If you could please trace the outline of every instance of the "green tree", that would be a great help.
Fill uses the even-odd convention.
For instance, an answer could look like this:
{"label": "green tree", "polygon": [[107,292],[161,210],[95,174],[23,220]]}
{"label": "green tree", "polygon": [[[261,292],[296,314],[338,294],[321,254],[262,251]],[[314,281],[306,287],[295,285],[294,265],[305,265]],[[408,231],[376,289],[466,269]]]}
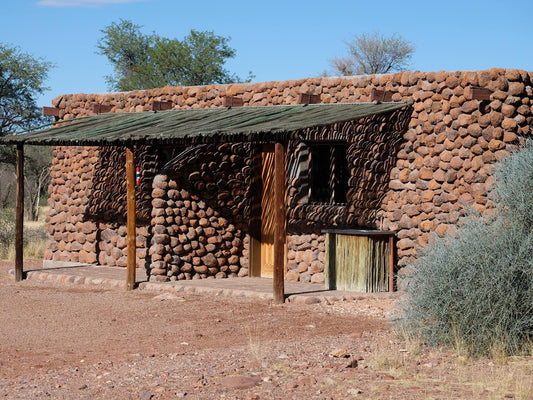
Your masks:
{"label": "green tree", "polygon": [[396,33],[388,37],[384,36],[378,32],[370,34],[363,34],[346,43],[349,51],[349,55],[345,57],[338,57],[331,60],[330,63],[336,73],[346,76],[370,74],[379,74],[405,70],[408,66],[414,50],[414,46]]}
{"label": "green tree", "polygon": [[154,33],[147,35],[140,31],[141,27],[128,20],[122,20],[118,23],[114,22],[102,30],[103,35],[97,44],[98,54],[106,56],[114,68],[114,74],[106,77],[110,89],[124,91],[140,89],[147,89],[169,85],[200,85],[235,82],[241,80],[236,76],[223,67],[228,59],[235,57],[235,50],[229,46],[229,38],[221,37],[209,31],[200,31],[192,30],[183,40],[164,38]]}
{"label": "green tree", "polygon": [[19,48],[0,43],[0,137],[41,124],[43,118],[36,102],[37,97],[49,88],[43,85],[53,64],[34,57],[21,51]]}
{"label": "green tree", "polygon": [[[6,44],[0,44],[0,136],[19,132],[42,124],[46,121],[37,105],[37,97],[48,89],[44,84],[52,64],[23,52],[19,48]],[[48,148],[26,150],[25,165],[26,204],[32,220],[36,220],[38,215],[38,207],[41,195],[45,193],[49,176],[50,152]],[[15,184],[14,167],[15,159],[14,148],[10,146],[0,146],[0,167],[2,171],[2,185],[0,185],[0,206],[5,207],[12,204]]]}

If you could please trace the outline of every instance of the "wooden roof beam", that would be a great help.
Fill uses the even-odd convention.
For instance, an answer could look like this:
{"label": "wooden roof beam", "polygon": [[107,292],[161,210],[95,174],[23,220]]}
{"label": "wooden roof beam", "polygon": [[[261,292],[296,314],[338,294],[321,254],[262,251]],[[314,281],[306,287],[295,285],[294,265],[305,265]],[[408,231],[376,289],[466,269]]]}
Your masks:
{"label": "wooden roof beam", "polygon": [[473,86],[470,86],[465,88],[464,93],[466,99],[469,100],[480,100],[482,101],[487,100],[491,100],[492,91],[490,89]]}
{"label": "wooden roof beam", "polygon": [[321,100],[320,95],[308,94],[299,94],[298,99],[298,104],[317,104],[321,103]]}
{"label": "wooden roof beam", "polygon": [[371,101],[374,102],[391,102],[392,100],[393,93],[389,91],[381,90],[374,88],[373,88],[371,92]]}
{"label": "wooden roof beam", "polygon": [[44,116],[48,116],[59,117],[59,108],[53,107],[42,107],[42,115]]}
{"label": "wooden roof beam", "polygon": [[241,97],[235,96],[225,96],[223,101],[224,107],[243,107],[244,103],[243,99]]}
{"label": "wooden roof beam", "polygon": [[152,111],[160,111],[171,110],[173,107],[173,103],[168,101],[161,101],[154,100],[151,104]]}
{"label": "wooden roof beam", "polygon": [[107,113],[111,111],[112,107],[111,105],[97,104],[93,104],[91,110],[96,114],[100,114]]}

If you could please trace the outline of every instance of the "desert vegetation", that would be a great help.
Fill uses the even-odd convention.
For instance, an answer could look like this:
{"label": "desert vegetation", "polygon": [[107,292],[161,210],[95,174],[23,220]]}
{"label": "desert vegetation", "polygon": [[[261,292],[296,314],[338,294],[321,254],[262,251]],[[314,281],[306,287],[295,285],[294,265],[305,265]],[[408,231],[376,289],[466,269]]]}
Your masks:
{"label": "desert vegetation", "polygon": [[531,354],[533,350],[533,235],[531,228],[533,221],[533,169],[533,145],[529,144],[495,166],[495,178],[490,195],[495,207],[492,211],[481,216],[472,211],[462,221],[454,237],[435,238],[431,244],[422,250],[418,260],[409,266],[411,270],[405,286],[406,296],[403,306],[405,314],[404,326],[409,334],[435,345],[453,346],[470,356],[490,356]]}
{"label": "desert vegetation", "polygon": [[[44,227],[44,215],[46,211],[46,207],[40,207],[41,217],[36,221],[26,220],[24,223],[24,256],[27,258],[34,258],[38,259],[42,258],[46,247],[47,236]],[[11,206],[6,208],[0,208],[0,259],[14,260],[15,256],[15,211]]]}

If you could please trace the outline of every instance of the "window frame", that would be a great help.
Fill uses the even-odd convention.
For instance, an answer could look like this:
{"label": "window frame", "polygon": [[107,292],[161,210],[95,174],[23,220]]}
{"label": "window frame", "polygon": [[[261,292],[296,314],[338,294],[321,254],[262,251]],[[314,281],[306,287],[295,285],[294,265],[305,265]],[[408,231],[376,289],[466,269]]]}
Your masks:
{"label": "window frame", "polygon": [[[347,156],[348,152],[349,143],[336,141],[326,141],[324,142],[310,142],[306,143],[309,153],[309,183],[309,190],[308,194],[309,204],[340,205],[347,205],[348,201],[347,197],[348,193],[348,181],[350,176]],[[317,195],[317,187],[325,180],[327,183],[327,195],[321,194]],[[329,152],[325,152],[323,148],[328,148]],[[324,172],[327,171],[327,178]],[[322,185],[320,191],[324,189]],[[327,159],[324,155],[327,154]]]}

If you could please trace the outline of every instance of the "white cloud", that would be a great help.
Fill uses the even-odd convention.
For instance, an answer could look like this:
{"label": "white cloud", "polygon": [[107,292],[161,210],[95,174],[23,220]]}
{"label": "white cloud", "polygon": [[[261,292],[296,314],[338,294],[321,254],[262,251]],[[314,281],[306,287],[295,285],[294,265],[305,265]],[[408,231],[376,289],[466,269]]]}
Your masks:
{"label": "white cloud", "polygon": [[54,7],[88,7],[105,5],[109,4],[128,3],[143,1],[147,0],[39,0],[37,4],[41,6]]}

